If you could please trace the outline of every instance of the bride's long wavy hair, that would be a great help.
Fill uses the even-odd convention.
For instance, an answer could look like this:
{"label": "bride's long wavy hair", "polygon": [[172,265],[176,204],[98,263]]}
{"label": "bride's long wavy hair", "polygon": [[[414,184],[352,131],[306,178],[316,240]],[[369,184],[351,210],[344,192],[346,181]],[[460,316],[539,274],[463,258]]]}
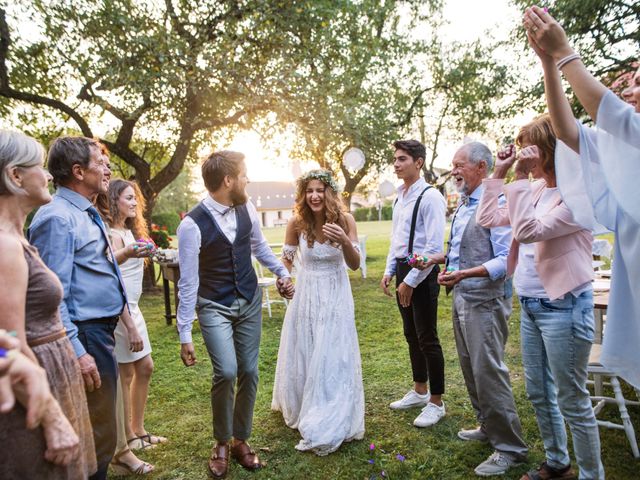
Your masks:
{"label": "bride's long wavy hair", "polygon": [[326,170],[313,170],[300,177],[297,181],[296,196],[294,211],[298,232],[303,233],[309,247],[312,248],[316,238],[314,230],[316,226],[316,221],[312,211],[306,201],[306,191],[308,184],[311,180],[320,180],[325,186],[324,197],[325,223],[337,223],[348,235],[349,231],[344,213],[345,209],[343,204],[339,197],[338,189],[330,171]]}
{"label": "bride's long wavy hair", "polygon": [[96,204],[103,218],[109,226],[113,226],[116,220],[120,218],[121,214],[118,207],[118,203],[121,195],[124,190],[129,187],[133,189],[137,203],[136,210],[136,216],[132,218],[125,218],[124,223],[126,228],[131,230],[136,239],[144,238],[145,239],[149,238],[149,234],[146,222],[144,217],[145,201],[139,187],[136,182],[129,181],[121,179],[112,179],[109,184],[109,188],[107,194],[99,194]]}

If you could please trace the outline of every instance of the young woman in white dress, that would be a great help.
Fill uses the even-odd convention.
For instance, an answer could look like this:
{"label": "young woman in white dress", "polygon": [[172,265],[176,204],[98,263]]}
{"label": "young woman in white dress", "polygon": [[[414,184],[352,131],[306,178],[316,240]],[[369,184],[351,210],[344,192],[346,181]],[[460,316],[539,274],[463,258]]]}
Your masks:
{"label": "young woman in white dress", "polygon": [[[127,333],[122,322],[118,323],[115,332],[116,343],[114,352],[119,365],[120,382],[122,389],[125,434],[129,449],[136,450],[146,448],[168,441],[165,437],[149,434],[144,427],[144,415],[151,377],[154,367],[146,324],[138,305],[142,290],[145,258],[152,252],[147,247],[148,232],[143,215],[144,209],[144,199],[136,183],[116,178],[110,182],[107,198],[98,199],[98,206],[108,225],[114,254],[119,265],[126,291],[130,315],[143,342],[142,350],[135,352],[131,350]],[[136,473],[148,473],[146,470]]]}
{"label": "young woman in white dress", "polygon": [[295,448],[302,451],[311,450],[318,455],[326,455],[336,450],[344,442],[364,437],[364,398],[359,347],[355,324],[353,299],[346,267],[356,270],[360,261],[355,220],[351,215],[342,211],[337,187],[329,171],[315,169],[298,179],[294,217],[288,222],[282,263],[291,271],[298,250],[300,263],[297,267],[296,292],[286,312],[280,341],[271,409],[282,412],[286,425],[299,430],[302,438]]}

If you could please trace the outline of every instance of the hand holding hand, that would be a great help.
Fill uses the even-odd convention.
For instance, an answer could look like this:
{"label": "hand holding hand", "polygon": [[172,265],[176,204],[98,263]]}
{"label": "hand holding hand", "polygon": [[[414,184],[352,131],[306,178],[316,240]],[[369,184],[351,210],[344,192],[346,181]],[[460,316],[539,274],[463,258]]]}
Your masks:
{"label": "hand holding hand", "polygon": [[101,387],[101,379],[94,358],[90,354],[86,353],[79,357],[78,360],[85,385],[85,387],[88,392],[92,392]]}
{"label": "hand holding hand", "polygon": [[290,277],[282,277],[277,279],[276,284],[279,294],[284,298],[289,300],[293,298],[295,291],[295,287]]}
{"label": "hand holding hand", "polygon": [[194,348],[193,343],[182,343],[181,346],[181,350],[180,354],[183,364],[188,367],[195,365],[197,361]]}
{"label": "hand holding hand", "polygon": [[337,224],[333,223],[325,223],[322,227],[323,233],[326,238],[328,238],[331,243],[343,246],[350,242],[349,238],[345,232],[342,227]]}
{"label": "hand holding hand", "polygon": [[380,286],[380,287],[387,296],[392,297],[392,295],[389,290],[389,285],[391,281],[392,277],[388,275],[386,275],[381,279]]}
{"label": "hand holding hand", "polygon": [[504,179],[506,176],[509,170],[516,161],[516,150],[515,145],[510,144],[501,149],[497,154],[495,163],[494,172],[491,178],[498,179]]}

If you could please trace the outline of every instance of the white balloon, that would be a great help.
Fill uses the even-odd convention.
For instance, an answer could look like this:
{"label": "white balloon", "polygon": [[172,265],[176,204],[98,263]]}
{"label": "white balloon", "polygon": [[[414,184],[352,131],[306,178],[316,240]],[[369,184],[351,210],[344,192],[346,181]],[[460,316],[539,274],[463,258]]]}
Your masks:
{"label": "white balloon", "polygon": [[365,156],[361,149],[355,148],[349,148],[343,155],[343,161],[346,167],[352,170],[356,171],[360,169],[364,166],[365,162]]}
{"label": "white balloon", "polygon": [[378,187],[378,191],[381,197],[384,198],[389,196],[393,194],[396,190],[396,189],[393,183],[387,180],[384,180],[384,181],[380,183]]}

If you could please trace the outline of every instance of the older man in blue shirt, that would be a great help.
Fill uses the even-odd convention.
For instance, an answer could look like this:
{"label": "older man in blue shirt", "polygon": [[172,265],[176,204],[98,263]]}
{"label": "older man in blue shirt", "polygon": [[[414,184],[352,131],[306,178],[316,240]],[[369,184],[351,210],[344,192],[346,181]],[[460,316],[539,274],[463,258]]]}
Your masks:
{"label": "older man in blue shirt", "polygon": [[[512,306],[511,279],[506,279],[507,261],[511,239],[511,227],[485,228],[476,223],[475,214],[483,189],[482,181],[487,175],[493,163],[491,151],[483,143],[473,142],[462,146],[454,155],[452,175],[462,199],[453,217],[446,260],[447,270],[439,275],[438,282],[453,293],[453,327],[459,359],[469,396],[480,425],[475,429],[458,431],[458,437],[462,439],[489,442],[495,452],[474,470],[478,476],[502,475],[511,467],[526,460],[528,449],[524,442],[511,388],[508,369],[504,362],[504,350],[508,335],[508,320]],[[433,256],[427,264],[446,261],[443,256]]]}
{"label": "older man in blue shirt", "polygon": [[109,159],[97,141],[82,137],[62,137],[52,143],[48,156],[48,167],[57,190],[52,202],[40,208],[32,221],[28,234],[30,242],[37,247],[42,258],[49,268],[56,273],[63,286],[64,298],[60,306],[61,318],[78,359],[85,384],[98,461],[98,471],[91,479],[104,479],[116,445],[116,427],[115,412],[117,384],[117,363],[113,354],[115,341],[113,332],[126,301],[119,271],[112,254],[104,225],[91,200],[98,194],[107,191],[110,177]]}

